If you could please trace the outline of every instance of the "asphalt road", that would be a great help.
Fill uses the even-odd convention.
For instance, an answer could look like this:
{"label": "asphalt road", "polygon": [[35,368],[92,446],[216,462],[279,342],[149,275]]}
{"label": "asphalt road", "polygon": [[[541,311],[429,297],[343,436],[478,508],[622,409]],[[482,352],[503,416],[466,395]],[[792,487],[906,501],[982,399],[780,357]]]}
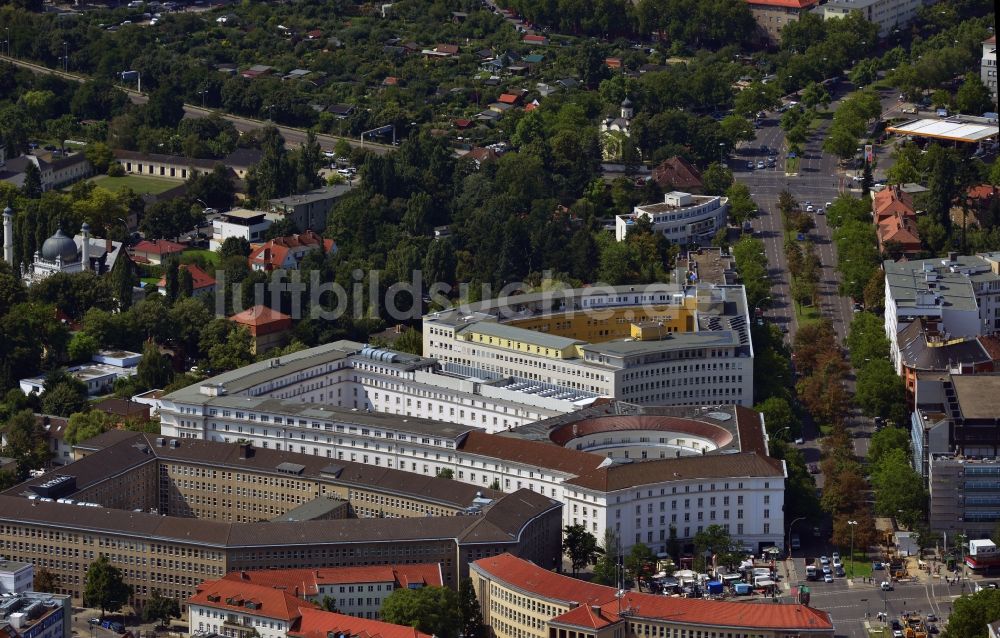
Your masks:
{"label": "asphalt road", "polygon": [[[244,133],[261,129],[268,125],[274,125],[282,135],[288,148],[297,148],[306,141],[308,132],[304,129],[276,124],[273,122],[232,115],[190,104],[184,104],[185,118],[197,118],[206,117],[214,113],[233,123],[236,129]],[[359,140],[324,134],[317,134],[317,139],[324,150],[331,150],[339,140],[344,139],[353,147],[362,147],[379,154],[385,154],[394,147],[389,145],[367,141],[362,144]],[[55,75],[72,81],[83,82],[89,78],[73,73],[68,73],[30,62],[0,55],[0,61],[5,61],[37,73]],[[144,104],[148,99],[146,95],[130,89],[122,88],[128,94],[131,101],[136,104]]]}

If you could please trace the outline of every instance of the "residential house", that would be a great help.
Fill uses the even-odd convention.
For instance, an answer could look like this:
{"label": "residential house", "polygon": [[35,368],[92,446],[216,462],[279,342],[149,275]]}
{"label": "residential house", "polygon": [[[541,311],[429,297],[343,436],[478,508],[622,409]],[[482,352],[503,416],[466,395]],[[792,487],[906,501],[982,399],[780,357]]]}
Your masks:
{"label": "residential house", "polygon": [[353,184],[337,184],[330,186],[324,186],[305,193],[269,200],[270,210],[273,214],[283,216],[290,219],[299,230],[322,230],[326,228],[328,215],[338,200],[353,189]]}
{"label": "residential house", "polygon": [[355,109],[355,105],[345,104],[332,104],[326,108],[326,111],[330,113],[339,119],[346,119],[354,113]]}
{"label": "residential house", "polygon": [[621,58],[617,57],[607,57],[604,62],[605,66],[610,69],[615,70],[619,70],[623,68],[623,63]]}
{"label": "residential house", "polygon": [[108,397],[93,404],[93,409],[118,417],[122,420],[131,419],[136,419],[142,421],[148,421],[150,418],[151,408],[148,404],[135,402],[130,399],[121,399],[113,397]]}
{"label": "residential house", "polygon": [[425,49],[421,51],[426,59],[434,59],[453,58],[457,56],[460,50],[458,45],[450,44],[438,44],[432,49]]}
{"label": "residential house", "polygon": [[385,87],[397,86],[400,85],[400,78],[393,76],[387,76],[382,82],[382,86]]}
{"label": "residential house", "polygon": [[994,219],[993,204],[1000,190],[991,184],[986,183],[967,188],[964,204],[951,209],[951,218],[953,223],[960,227],[964,224],[988,229],[1000,225],[1000,219]]}
{"label": "residential house", "polygon": [[522,42],[526,44],[544,46],[549,44],[549,40],[546,36],[538,34],[527,34],[522,37]]}
{"label": "residential house", "polygon": [[678,156],[674,156],[663,161],[652,170],[652,179],[665,191],[676,190],[696,194],[700,194],[703,190],[703,181],[700,171],[683,158]]}
{"label": "residential house", "polygon": [[[216,284],[216,280],[210,275],[195,264],[179,264],[179,271],[186,271],[191,274],[193,286],[192,291],[194,295],[203,294],[214,295]],[[167,290],[165,274],[157,283],[157,289],[162,294],[166,294]]]}
{"label": "residential house", "polygon": [[901,189],[898,184],[875,193],[872,204],[873,216],[876,226],[877,239],[880,252],[891,255],[895,258],[903,256],[911,257],[919,255],[922,249],[917,227],[912,195]]}
{"label": "residential house", "polygon": [[182,244],[164,239],[156,239],[154,240],[144,240],[138,243],[131,251],[134,260],[156,265],[161,265],[168,257],[180,255],[187,247]]}
{"label": "residential house", "polygon": [[317,28],[306,33],[306,38],[309,40],[320,40],[323,36],[323,32]]}
{"label": "residential house", "polygon": [[244,180],[249,170],[259,162],[262,155],[261,150],[252,148],[237,148],[223,159],[221,163],[228,167],[239,180]]}
{"label": "residential house", "polygon": [[258,64],[252,66],[240,74],[243,77],[247,79],[255,79],[257,78],[271,75],[275,68],[267,65]]}
{"label": "residential house", "polygon": [[897,185],[893,185],[874,194],[872,208],[874,220],[876,224],[883,219],[890,217],[897,213],[910,214],[915,214],[913,199],[912,195]]}
{"label": "residential house", "polygon": [[515,94],[509,93],[503,93],[498,98],[498,102],[512,106],[517,106],[520,102],[520,96]]}
{"label": "residential house", "polygon": [[293,69],[285,75],[281,77],[283,81],[298,80],[304,78],[311,72],[307,69]]}
{"label": "residential house", "polygon": [[285,345],[292,328],[292,317],[263,305],[257,305],[229,317],[229,320],[247,328],[252,338],[251,349],[254,353],[262,353],[276,347],[281,347]]}
{"label": "residential house", "polygon": [[181,156],[139,152],[120,149],[115,149],[114,154],[115,161],[129,174],[143,175],[168,178],[179,180],[186,180],[194,174],[210,172],[214,169],[215,165],[223,162],[216,160],[189,158]]}
{"label": "residential house", "polygon": [[473,162],[477,170],[481,168],[485,163],[494,161],[498,158],[498,154],[493,149],[482,147],[475,147],[468,152],[462,158]]}
{"label": "residential house", "polygon": [[[136,374],[138,365],[141,360],[141,354],[127,351],[100,351],[93,356],[90,363],[70,367],[65,370],[71,376],[84,384],[89,396],[98,396],[110,392],[118,378]],[[19,387],[26,396],[35,393],[40,395],[44,391],[45,377],[19,379]]]}
{"label": "residential house", "polygon": [[780,43],[780,31],[787,24],[797,21],[807,12],[818,4],[818,0],[746,0],[752,16],[765,40],[771,44]]}
{"label": "residential house", "polygon": [[218,251],[227,238],[234,237],[244,239],[251,243],[257,242],[261,240],[264,232],[269,228],[277,216],[263,212],[237,208],[223,213],[212,222],[213,232],[210,242],[210,250]]}
{"label": "residential house", "polygon": [[269,272],[277,269],[292,270],[296,269],[306,254],[314,250],[319,250],[325,253],[333,252],[337,249],[332,239],[325,239],[310,229],[302,233],[283,237],[278,237],[253,248],[248,258],[248,262],[252,270]]}

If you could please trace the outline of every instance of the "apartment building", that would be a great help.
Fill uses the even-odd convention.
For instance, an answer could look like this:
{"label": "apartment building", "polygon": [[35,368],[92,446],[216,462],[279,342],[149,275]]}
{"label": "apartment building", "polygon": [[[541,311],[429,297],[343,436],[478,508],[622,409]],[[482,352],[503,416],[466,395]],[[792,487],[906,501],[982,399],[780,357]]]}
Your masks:
{"label": "apartment building", "polygon": [[703,196],[677,191],[665,193],[663,202],[635,206],[632,214],[617,216],[615,222],[615,236],[618,241],[623,241],[629,232],[635,228],[638,220],[644,219],[649,222],[654,233],[661,234],[673,244],[685,244],[710,243],[718,229],[725,227],[728,210],[728,198],[719,196]]}
{"label": "apartment building", "polygon": [[923,0],[830,0],[814,9],[825,19],[842,18],[854,12],[860,13],[864,18],[878,27],[878,38],[886,38],[897,28],[905,28],[916,15],[918,10],[924,4]]}
{"label": "apartment building", "polygon": [[765,604],[672,597],[628,591],[587,582],[549,571],[510,555],[501,555],[475,562],[471,567],[472,580],[485,622],[493,638],[637,638],[655,636],[666,638],[732,638],[736,637],[777,638],[803,637],[834,638],[834,626],[828,613],[801,604]]}
{"label": "apartment building", "polygon": [[[109,445],[98,443],[79,461],[0,493],[0,555],[50,570],[60,578],[61,593],[80,599],[87,565],[102,554],[122,570],[140,602],[157,589],[169,597],[187,598],[201,581],[221,577],[233,570],[423,563],[440,563],[443,584],[455,587],[469,560],[510,550],[546,565],[554,565],[560,554],[562,506],[546,497],[524,490],[493,498],[490,491],[442,478],[416,476],[383,468],[367,468],[296,454],[202,441],[180,440],[133,433],[131,437],[107,437]],[[320,510],[319,516],[288,517],[302,506],[336,499],[349,500],[352,515],[366,518],[332,520]]]}
{"label": "apartment building", "polygon": [[983,49],[981,61],[981,80],[991,91],[995,99],[998,95],[997,72],[996,36],[994,35],[983,42]]}
{"label": "apartment building", "polygon": [[753,405],[753,356],[745,291],[742,285],[676,284],[567,289],[502,297],[426,315],[423,320],[424,355],[439,360],[446,371],[485,378],[513,378],[519,387],[542,396],[605,396],[641,405]]}
{"label": "apartment building", "polygon": [[937,325],[943,339],[971,338],[996,333],[1000,328],[1000,253],[983,253],[972,256],[961,256],[950,252],[947,257],[910,261],[884,261],[885,281],[885,330],[890,343],[890,355],[898,373],[902,374],[899,334],[909,322],[922,318],[933,322]]}
{"label": "apartment building", "polygon": [[0,557],[0,595],[6,596],[31,591],[33,588],[33,577],[34,573],[33,566],[29,563],[14,561],[10,561]]}
{"label": "apartment building", "polygon": [[760,30],[770,44],[780,44],[780,31],[785,25],[799,20],[802,15],[817,5],[819,0],[746,0],[752,15]]}
{"label": "apartment building", "polygon": [[916,408],[911,418],[911,444],[914,456],[914,465],[925,477],[930,495],[929,524],[933,531],[950,535],[963,534],[972,539],[990,537],[1000,519],[1000,399],[1000,375],[984,374],[973,376],[944,374],[917,382]]}

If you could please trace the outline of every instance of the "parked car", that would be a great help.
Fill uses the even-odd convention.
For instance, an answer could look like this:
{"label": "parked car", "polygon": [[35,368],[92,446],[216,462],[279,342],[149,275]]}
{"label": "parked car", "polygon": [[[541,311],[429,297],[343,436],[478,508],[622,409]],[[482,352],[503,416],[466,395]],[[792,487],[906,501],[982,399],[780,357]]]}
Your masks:
{"label": "parked car", "polygon": [[835,581],[834,580],[833,576],[829,573],[825,573],[824,576],[824,582],[827,583],[832,583]]}
{"label": "parked car", "polygon": [[824,555],[820,557],[820,561],[823,566],[828,565],[830,561],[828,557]]}
{"label": "parked car", "polygon": [[840,562],[840,560],[841,556],[840,556],[839,552],[833,552],[831,556],[834,563],[836,563]]}
{"label": "parked car", "polygon": [[926,620],[929,622],[938,622],[938,618],[935,613],[931,613],[926,616]]}
{"label": "parked car", "polygon": [[747,161],[746,166],[747,170],[753,170],[754,168],[754,163],[751,161]]}
{"label": "parked car", "polygon": [[764,162],[759,160],[758,162],[757,160],[756,167],[758,169],[763,169],[766,167],[765,166]]}

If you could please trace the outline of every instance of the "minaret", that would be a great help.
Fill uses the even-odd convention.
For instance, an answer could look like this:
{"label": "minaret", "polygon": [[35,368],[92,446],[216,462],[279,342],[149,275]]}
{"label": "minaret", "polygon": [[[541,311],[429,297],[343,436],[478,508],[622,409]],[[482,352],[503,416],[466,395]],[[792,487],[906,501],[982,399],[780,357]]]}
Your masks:
{"label": "minaret", "polygon": [[90,254],[90,228],[88,223],[84,222],[81,228],[82,238],[81,265],[83,270],[88,270],[90,266],[89,258]]}
{"label": "minaret", "polygon": [[13,216],[13,210],[8,206],[3,211],[3,258],[9,265],[14,266],[14,255]]}

